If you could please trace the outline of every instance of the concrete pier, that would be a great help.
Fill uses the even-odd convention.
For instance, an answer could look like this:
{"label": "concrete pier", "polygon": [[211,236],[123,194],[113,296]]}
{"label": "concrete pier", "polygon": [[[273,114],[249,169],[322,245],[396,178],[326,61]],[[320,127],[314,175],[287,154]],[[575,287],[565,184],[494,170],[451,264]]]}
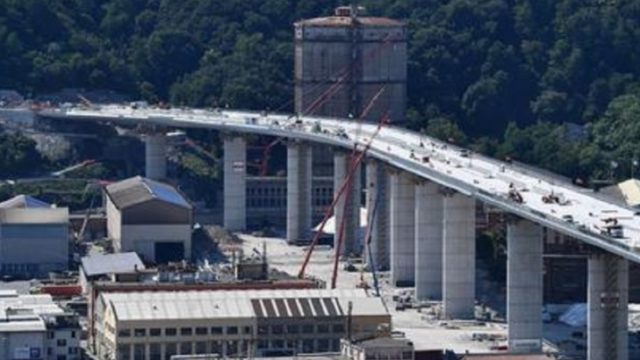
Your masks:
{"label": "concrete pier", "polygon": [[145,177],[155,180],[160,180],[166,178],[167,174],[166,155],[167,144],[166,143],[166,136],[162,133],[153,133],[144,136],[145,148]]}
{"label": "concrete pier", "polygon": [[292,140],[287,147],[287,219],[286,238],[288,243],[305,243],[310,241],[310,237],[312,226],[311,220],[312,218],[312,153],[310,145]]}
{"label": "concrete pier", "polygon": [[[377,204],[371,232],[371,242],[370,246],[375,268],[378,270],[387,270],[389,267],[389,210],[388,197],[389,193],[388,184],[388,175],[383,164],[375,160],[369,160],[366,164],[366,205],[368,215],[372,214],[374,208]],[[366,257],[368,264],[369,262],[368,253]]]}
{"label": "concrete pier", "polygon": [[443,235],[444,239],[443,246],[443,318],[462,319],[474,319],[475,283],[475,199],[458,193],[451,193],[444,196],[443,211]]}
{"label": "concrete pier", "polygon": [[[339,253],[344,256],[361,251],[357,245],[358,237],[358,230],[360,226],[361,186],[361,169],[359,165],[352,178],[351,185],[343,194],[339,201],[338,201],[334,210],[336,232],[333,239],[337,243],[342,222],[345,218],[345,223],[342,248]],[[334,196],[336,195],[348,174],[352,164],[350,153],[342,151],[336,151],[334,155]],[[348,197],[347,200],[347,193],[350,193]]]}
{"label": "concrete pier", "polygon": [[415,187],[415,288],[415,295],[418,300],[442,300],[442,295],[443,220],[443,198],[439,190],[439,185],[431,182],[420,182]]}
{"label": "concrete pier", "polygon": [[512,219],[507,226],[507,312],[508,334],[508,347],[511,352],[526,353],[538,353],[542,351],[542,316],[543,294],[543,238],[542,229],[538,224],[522,219]]}
{"label": "concrete pier", "polygon": [[224,226],[227,230],[236,231],[246,230],[246,142],[244,138],[240,137],[225,137],[223,141],[224,143],[224,200],[224,208],[223,212]]}
{"label": "concrete pier", "polygon": [[587,360],[628,360],[628,289],[629,281],[627,260],[623,259],[612,254],[595,254],[590,256],[588,263],[587,324]]}
{"label": "concrete pier", "polygon": [[415,282],[415,217],[414,213],[415,207],[414,179],[407,173],[393,171],[390,176],[390,261],[391,283],[396,286],[413,286]]}

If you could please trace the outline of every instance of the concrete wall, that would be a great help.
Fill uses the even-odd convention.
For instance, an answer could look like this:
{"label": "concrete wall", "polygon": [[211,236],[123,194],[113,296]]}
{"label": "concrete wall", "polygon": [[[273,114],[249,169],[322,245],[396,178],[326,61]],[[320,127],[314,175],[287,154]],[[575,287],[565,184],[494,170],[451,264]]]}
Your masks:
{"label": "concrete wall", "polygon": [[390,175],[390,259],[391,283],[397,286],[413,286],[415,279],[415,201],[414,182],[410,174],[398,172],[395,172]]}

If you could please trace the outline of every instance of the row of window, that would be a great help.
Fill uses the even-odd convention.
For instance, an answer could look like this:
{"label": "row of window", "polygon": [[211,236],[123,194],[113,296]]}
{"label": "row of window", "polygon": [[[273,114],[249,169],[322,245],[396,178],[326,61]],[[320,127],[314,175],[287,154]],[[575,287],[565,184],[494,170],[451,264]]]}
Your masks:
{"label": "row of window", "polygon": [[340,338],[320,338],[318,339],[288,340],[280,339],[268,341],[269,340],[261,340],[257,342],[257,350],[262,353],[266,350],[294,350],[294,353],[302,352],[302,353],[325,352],[335,352],[340,350]]}
{"label": "row of window", "polygon": [[340,323],[338,324],[306,324],[300,325],[296,324],[284,325],[274,325],[268,326],[264,325],[258,326],[258,335],[272,334],[275,335],[285,334],[300,334],[327,333],[331,332],[336,333],[344,333],[345,329],[344,324]]}
{"label": "row of window", "polygon": [[[79,353],[79,347],[70,346],[67,351],[69,355],[75,355]],[[53,348],[49,347],[47,349],[47,355],[51,356],[53,353]],[[63,345],[60,345],[60,340],[58,340],[58,342],[57,346],[64,346],[67,344]]]}
{"label": "row of window", "polygon": [[[169,359],[171,356],[180,354],[197,355],[214,353],[229,357],[240,357],[248,355],[248,343],[237,341],[220,341],[208,342],[201,341],[197,342],[165,343],[164,354],[164,359]],[[150,343],[147,350],[146,344],[119,344],[117,350],[117,359],[126,360],[146,360],[148,350],[150,360],[159,360],[163,359],[162,343]],[[130,353],[133,349],[133,357]]]}
{"label": "row of window", "polygon": [[195,335],[199,336],[214,335],[221,335],[225,334],[229,335],[244,334],[251,334],[252,331],[250,326],[246,326],[241,328],[234,326],[227,327],[183,327],[179,329],[175,328],[164,328],[164,335],[163,333],[163,329],[159,328],[152,328],[148,329],[144,328],[137,328],[133,329],[133,334],[131,329],[122,329],[118,331],[118,337],[130,337],[133,335],[135,337],[144,337],[149,336],[153,337],[166,336],[177,336],[179,332],[180,336],[190,336]]}

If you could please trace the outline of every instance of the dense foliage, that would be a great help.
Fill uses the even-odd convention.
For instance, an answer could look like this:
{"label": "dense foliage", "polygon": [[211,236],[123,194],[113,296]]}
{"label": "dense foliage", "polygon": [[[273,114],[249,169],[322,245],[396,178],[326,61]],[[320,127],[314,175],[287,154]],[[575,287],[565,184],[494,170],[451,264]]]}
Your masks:
{"label": "dense foliage", "polygon": [[5,178],[22,175],[29,173],[34,167],[38,167],[43,160],[36,148],[36,143],[32,140],[20,134],[4,134],[0,133],[0,178]]}
{"label": "dense foliage", "polygon": [[[617,175],[622,177],[631,164],[638,138],[640,101],[640,0],[361,0],[371,14],[406,19],[409,25],[409,119],[414,127],[471,144],[481,151],[539,164],[571,176],[608,176],[610,162],[620,163]],[[109,88],[151,100],[198,106],[223,105],[253,109],[291,107],[293,54],[292,23],[298,19],[328,14],[340,1],[287,0],[0,0],[0,88],[16,88],[31,94],[67,87]]]}

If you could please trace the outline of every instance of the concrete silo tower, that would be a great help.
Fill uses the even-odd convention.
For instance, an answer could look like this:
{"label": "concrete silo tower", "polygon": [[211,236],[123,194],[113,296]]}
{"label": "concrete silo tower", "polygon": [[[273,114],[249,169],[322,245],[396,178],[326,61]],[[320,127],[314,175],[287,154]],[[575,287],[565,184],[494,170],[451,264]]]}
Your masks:
{"label": "concrete silo tower", "polygon": [[[295,22],[295,109],[297,113],[339,117],[359,117],[371,102],[372,106],[364,120],[368,122],[378,122],[381,116],[388,111],[393,122],[397,124],[403,122],[405,117],[406,97],[407,58],[406,27],[404,23],[387,18],[362,16],[363,9],[352,6],[344,6],[336,9],[334,16],[316,18]],[[377,100],[372,103],[372,99],[380,92]]]}

